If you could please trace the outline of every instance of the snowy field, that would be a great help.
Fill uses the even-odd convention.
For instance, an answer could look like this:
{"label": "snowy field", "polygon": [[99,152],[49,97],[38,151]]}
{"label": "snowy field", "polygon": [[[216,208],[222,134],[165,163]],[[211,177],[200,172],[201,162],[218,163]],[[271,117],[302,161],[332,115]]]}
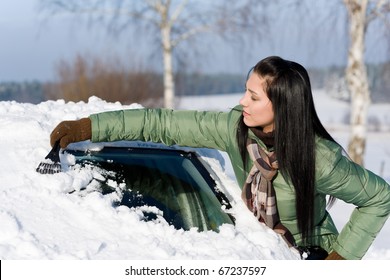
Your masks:
{"label": "snowy field", "polygon": [[[50,150],[49,135],[56,124],[65,119],[77,119],[97,112],[127,108],[136,108],[140,106],[136,104],[124,106],[119,103],[111,103],[92,97],[88,103],[66,103],[62,101],[49,101],[36,105],[11,102],[0,102],[0,144],[3,148],[0,159],[0,260],[82,260],[86,259],[97,260],[139,259],[172,260],[246,260],[263,259],[267,260],[298,259],[296,252],[289,249],[273,232],[257,222],[241,201],[239,189],[234,180],[230,164],[224,154],[221,167],[221,159],[204,152],[204,157],[221,176],[224,190],[232,200],[233,210],[238,222],[235,227],[228,225],[222,226],[219,233],[176,230],[162,221],[142,222],[142,212],[124,207],[113,208],[111,204],[114,197],[93,193],[83,197],[76,194],[67,194],[72,189],[77,190],[87,185],[94,174],[88,170],[72,170],[52,175],[41,175],[34,170]],[[369,134],[366,167],[390,180],[390,149],[387,144],[390,134],[390,105],[372,105],[371,112],[380,119],[383,126]],[[320,92],[316,96],[318,111],[325,124],[340,143],[345,144],[348,138],[348,132],[342,123],[348,110],[347,104],[332,100]],[[178,108],[189,109],[208,109],[227,110],[238,103],[240,95],[222,95],[208,97],[182,98]],[[364,259],[390,259],[390,226],[388,221]],[[338,202],[331,211],[337,225],[341,228],[351,210],[351,206]],[[88,141],[77,145],[99,146]]]}

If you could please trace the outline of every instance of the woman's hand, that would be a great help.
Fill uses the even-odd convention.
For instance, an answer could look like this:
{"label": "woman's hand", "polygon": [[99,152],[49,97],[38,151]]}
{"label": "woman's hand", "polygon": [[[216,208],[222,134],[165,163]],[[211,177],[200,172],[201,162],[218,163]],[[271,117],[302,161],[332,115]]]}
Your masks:
{"label": "woman's hand", "polygon": [[92,135],[91,126],[91,120],[88,118],[81,118],[83,119],[72,121],[63,121],[56,126],[52,132],[50,136],[50,143],[52,147],[59,140],[61,148],[65,148],[71,143],[82,141],[86,140],[91,139]]}

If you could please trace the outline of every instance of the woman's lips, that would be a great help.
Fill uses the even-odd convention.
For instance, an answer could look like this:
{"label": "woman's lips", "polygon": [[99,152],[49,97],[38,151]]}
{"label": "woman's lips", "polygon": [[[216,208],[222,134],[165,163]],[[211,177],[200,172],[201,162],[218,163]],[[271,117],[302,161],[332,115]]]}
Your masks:
{"label": "woman's lips", "polygon": [[244,113],[242,113],[244,117],[246,117],[250,115],[250,114],[244,111],[242,112]]}

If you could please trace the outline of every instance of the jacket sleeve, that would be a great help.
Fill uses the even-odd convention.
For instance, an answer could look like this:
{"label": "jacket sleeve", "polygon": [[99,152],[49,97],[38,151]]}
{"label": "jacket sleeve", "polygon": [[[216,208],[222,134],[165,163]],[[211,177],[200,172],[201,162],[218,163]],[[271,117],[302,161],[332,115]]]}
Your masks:
{"label": "jacket sleeve", "polygon": [[228,137],[227,121],[229,113],[223,112],[193,111],[184,111],[165,109],[130,109],[93,114],[89,117],[92,123],[92,142],[100,142],[126,140],[135,140],[156,142],[168,145],[177,145],[193,147],[213,148],[225,151]]}
{"label": "jacket sleeve", "polygon": [[318,190],[324,194],[333,196],[346,202],[357,206],[353,211],[348,222],[341,231],[336,241],[333,245],[333,249],[346,259],[361,259],[369,248],[377,235],[387,220],[390,210],[390,186],[385,180],[366,169],[355,163],[342,154],[342,149],[338,147],[333,149],[330,153],[323,153],[321,159],[321,172],[318,172],[319,179],[317,181]]}

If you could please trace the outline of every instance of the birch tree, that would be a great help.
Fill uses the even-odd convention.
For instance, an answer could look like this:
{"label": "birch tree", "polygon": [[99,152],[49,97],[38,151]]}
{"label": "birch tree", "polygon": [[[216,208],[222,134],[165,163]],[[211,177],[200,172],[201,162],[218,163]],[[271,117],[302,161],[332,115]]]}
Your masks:
{"label": "birch tree", "polygon": [[348,13],[349,27],[349,35],[350,43],[348,55],[348,62],[346,70],[346,80],[351,96],[351,114],[350,118],[351,134],[348,148],[348,152],[352,159],[356,162],[363,165],[366,142],[367,118],[368,110],[371,100],[366,68],[364,56],[365,52],[365,38],[368,25],[373,19],[384,16],[390,9],[389,1],[385,0],[343,0]]}
{"label": "birch tree", "polygon": [[[267,16],[263,8],[269,1],[263,0],[218,0],[214,1],[186,0],[143,0],[139,1],[125,0],[41,0],[41,6],[53,14],[64,12],[87,15],[98,22],[106,24],[111,33],[116,34],[132,26],[134,29],[134,24],[143,25],[145,31],[149,31],[158,38],[162,57],[164,88],[164,107],[169,108],[174,108],[175,91],[174,76],[174,51],[179,44],[192,38],[201,33],[209,32],[226,39],[236,36],[236,40],[243,34],[249,34],[253,36],[267,33],[266,20]],[[151,27],[151,30],[146,27]]]}

